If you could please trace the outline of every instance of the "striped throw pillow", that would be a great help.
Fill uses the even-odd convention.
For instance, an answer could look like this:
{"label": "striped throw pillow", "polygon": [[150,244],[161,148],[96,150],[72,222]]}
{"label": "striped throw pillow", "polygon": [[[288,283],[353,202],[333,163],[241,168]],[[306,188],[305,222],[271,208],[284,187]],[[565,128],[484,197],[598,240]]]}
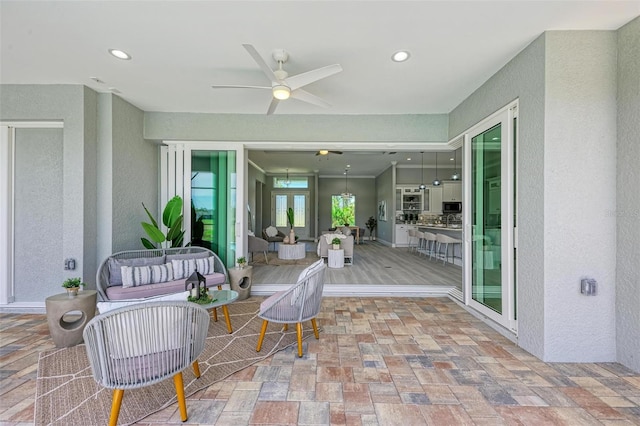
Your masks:
{"label": "striped throw pillow", "polygon": [[206,275],[211,274],[215,272],[214,267],[214,258],[215,257],[211,256],[210,257],[201,259],[195,259],[196,263],[196,267],[198,272],[203,275]]}
{"label": "striped throw pillow", "polygon": [[174,279],[178,279],[187,278],[196,270],[196,259],[183,259],[173,260],[172,258],[171,262],[173,269]]}
{"label": "striped throw pillow", "polygon": [[138,266],[122,266],[121,271],[123,286],[125,288],[170,281],[174,279],[173,268],[171,263],[160,265]]}

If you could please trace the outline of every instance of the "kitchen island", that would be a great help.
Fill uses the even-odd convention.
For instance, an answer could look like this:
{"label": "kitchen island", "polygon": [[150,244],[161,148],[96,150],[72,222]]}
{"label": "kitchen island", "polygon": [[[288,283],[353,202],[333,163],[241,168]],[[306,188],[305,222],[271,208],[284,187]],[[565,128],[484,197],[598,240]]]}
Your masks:
{"label": "kitchen island", "polygon": [[[462,227],[431,226],[429,225],[417,225],[418,231],[444,235],[462,241]],[[458,266],[463,266],[462,260],[463,258],[463,243],[458,244],[452,244],[448,249],[449,253],[447,261],[448,263],[452,263]],[[442,247],[441,250],[445,250]],[[444,252],[442,252],[443,256]]]}

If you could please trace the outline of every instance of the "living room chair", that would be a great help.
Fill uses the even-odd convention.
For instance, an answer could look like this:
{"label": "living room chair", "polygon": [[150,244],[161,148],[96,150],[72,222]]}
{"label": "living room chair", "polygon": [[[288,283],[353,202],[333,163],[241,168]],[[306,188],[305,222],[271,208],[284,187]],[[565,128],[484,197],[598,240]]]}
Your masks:
{"label": "living room chair", "polygon": [[268,264],[268,258],[267,254],[269,247],[269,241],[253,236],[249,235],[248,238],[248,253],[251,253],[251,259],[253,262],[253,254],[257,252],[263,252],[265,259],[265,263]]}
{"label": "living room chair", "polygon": [[298,356],[302,357],[303,353],[302,342],[302,322],[310,320],[314,331],[315,338],[319,340],[319,333],[315,318],[319,314],[322,297],[326,266],[321,258],[316,262],[301,272],[296,284],[287,290],[281,291],[274,294],[261,303],[258,315],[263,321],[261,331],[255,351],[260,352],[269,321],[284,324],[283,330],[287,329],[288,324],[295,323],[297,332]]}
{"label": "living room chair", "polygon": [[269,236],[266,227],[262,232],[263,238],[269,243],[273,243],[274,247],[274,252],[275,250],[275,243],[278,242],[283,242],[285,235],[282,231],[277,230],[276,234],[272,236]]}
{"label": "living room chair", "polygon": [[208,311],[193,302],[161,301],[133,305],[113,310],[92,319],[83,332],[87,353],[94,378],[98,384],[113,390],[113,397],[109,425],[116,426],[123,397],[124,390],[145,387],[173,377],[182,422],[187,421],[187,414],[182,375],[182,371],[192,365],[197,378],[200,374],[197,358],[203,350],[210,320]]}

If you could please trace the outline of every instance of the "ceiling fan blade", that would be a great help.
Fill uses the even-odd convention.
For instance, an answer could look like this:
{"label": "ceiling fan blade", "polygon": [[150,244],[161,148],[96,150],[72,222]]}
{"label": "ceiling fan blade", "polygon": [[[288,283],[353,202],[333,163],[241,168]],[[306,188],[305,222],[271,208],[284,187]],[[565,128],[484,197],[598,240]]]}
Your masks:
{"label": "ceiling fan blade", "polygon": [[286,78],[284,81],[286,84],[292,91],[309,84],[340,72],[343,70],[340,64],[334,64],[320,68],[290,77]]}
{"label": "ceiling fan blade", "polygon": [[266,89],[271,90],[272,88],[271,87],[261,86],[238,85],[237,85],[212,85],[211,87],[215,89],[237,88],[258,89]]}
{"label": "ceiling fan blade", "polygon": [[279,79],[276,76],[273,71],[264,60],[253,46],[249,44],[243,44],[243,46],[248,52],[259,66],[272,83],[278,83]]}
{"label": "ceiling fan blade", "polygon": [[316,96],[302,89],[298,89],[291,92],[291,97],[314,105],[322,107],[327,108],[331,107],[331,104]]}
{"label": "ceiling fan blade", "polygon": [[279,102],[279,100],[275,98],[272,98],[272,100],[269,106],[267,113],[267,115],[270,115],[274,113],[277,106],[278,106]]}

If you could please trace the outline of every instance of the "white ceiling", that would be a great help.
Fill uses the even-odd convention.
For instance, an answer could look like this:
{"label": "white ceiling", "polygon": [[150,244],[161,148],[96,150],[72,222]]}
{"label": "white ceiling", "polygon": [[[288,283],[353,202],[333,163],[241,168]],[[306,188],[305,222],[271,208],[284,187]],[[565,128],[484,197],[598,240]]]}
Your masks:
{"label": "white ceiling", "polygon": [[[291,56],[284,68],[292,75],[335,63],[342,64],[343,72],[304,87],[333,105],[325,109],[292,99],[280,103],[275,114],[417,114],[448,113],[545,30],[617,29],[640,14],[640,1],[282,1],[0,1],[0,84],[83,84],[99,92],[118,91],[119,96],[146,111],[265,114],[271,98],[270,91],[246,89],[211,89],[212,84],[269,85],[268,80],[241,44],[250,43],[275,68],[270,52],[283,47]],[[409,50],[412,58],[404,63],[393,63],[389,57],[400,48]],[[129,61],[118,60],[106,53],[110,47],[125,50],[134,58]],[[104,82],[96,84],[92,76]]]}

